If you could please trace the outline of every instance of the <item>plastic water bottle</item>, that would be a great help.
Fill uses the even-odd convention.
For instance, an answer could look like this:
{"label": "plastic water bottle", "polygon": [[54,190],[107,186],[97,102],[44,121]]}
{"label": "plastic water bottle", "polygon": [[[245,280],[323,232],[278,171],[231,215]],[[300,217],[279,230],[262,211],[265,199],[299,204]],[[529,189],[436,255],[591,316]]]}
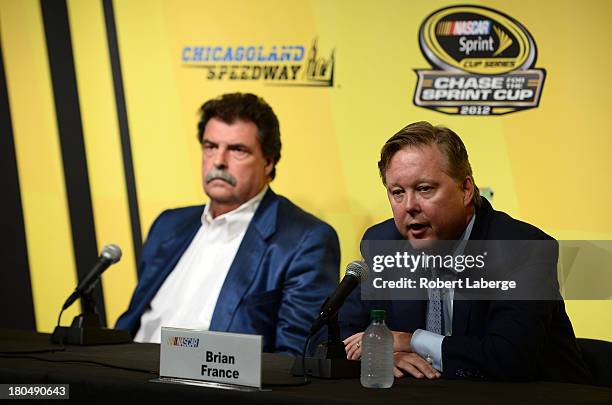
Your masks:
{"label": "plastic water bottle", "polygon": [[370,325],[366,330],[362,337],[361,374],[360,380],[363,387],[370,388],[390,388],[393,384],[394,380],[393,371],[393,336],[391,332],[385,324],[385,310],[372,310],[370,314],[372,321]]}

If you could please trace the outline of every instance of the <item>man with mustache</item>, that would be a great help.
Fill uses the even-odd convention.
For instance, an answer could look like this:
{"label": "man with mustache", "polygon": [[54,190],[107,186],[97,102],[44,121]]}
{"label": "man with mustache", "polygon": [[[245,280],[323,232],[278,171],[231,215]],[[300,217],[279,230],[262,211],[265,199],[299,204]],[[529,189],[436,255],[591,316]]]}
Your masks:
{"label": "man with mustache", "polygon": [[[429,294],[430,299],[421,301],[361,300],[359,291],[352,293],[339,314],[348,359],[358,359],[361,355],[361,337],[369,322],[370,309],[386,309],[387,322],[394,335],[394,373],[397,378],[407,374],[419,378],[464,378],[525,381],[538,379],[583,383],[590,382],[590,374],[578,350],[570,321],[565,311],[563,300],[482,300],[474,301],[453,299],[455,291],[451,289],[446,296]],[[393,213],[393,218],[369,228],[363,237],[364,241],[407,240],[414,249],[439,247],[442,241],[450,241],[455,247],[470,241],[549,241],[556,245],[552,238],[539,229],[493,209],[488,201],[481,197],[475,184],[466,148],[457,134],[447,128],[433,126],[426,122],[417,122],[402,129],[384,144],[378,166]],[[551,262],[545,261],[546,271],[554,272],[556,282],[556,251]],[[521,256],[522,252],[502,252],[511,258],[504,265],[513,264],[512,256]],[[539,260],[534,268],[539,271]]]}
{"label": "man with mustache", "polygon": [[301,352],[310,325],[314,320],[323,301],[335,289],[339,272],[339,242],[335,231],[328,224],[305,212],[285,198],[275,194],[269,186],[276,173],[275,167],[281,156],[281,146],[279,122],[271,107],[261,98],[252,94],[233,93],[203,103],[198,130],[198,139],[202,147],[202,165],[203,187],[211,202],[207,205],[168,210],[161,214],[152,226],[143,250],[138,283],[127,311],[118,320],[116,327],[130,330],[137,342],[160,342],[160,327],[165,326],[263,335],[263,351],[296,354]]}

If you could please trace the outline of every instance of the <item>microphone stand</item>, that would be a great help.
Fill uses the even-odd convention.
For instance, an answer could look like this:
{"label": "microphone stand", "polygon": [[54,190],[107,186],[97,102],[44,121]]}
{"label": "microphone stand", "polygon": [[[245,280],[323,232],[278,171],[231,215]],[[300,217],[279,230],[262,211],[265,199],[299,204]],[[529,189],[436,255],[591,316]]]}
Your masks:
{"label": "microphone stand", "polygon": [[[360,376],[360,361],[350,360],[346,359],[346,353],[344,344],[340,338],[340,329],[338,323],[338,317],[335,315],[327,321],[328,337],[326,342],[319,344],[315,352],[314,357],[306,357],[305,362],[306,371],[308,375],[320,378],[332,379],[349,378],[356,378]],[[293,375],[304,375],[301,358],[296,358],[291,371]]]}
{"label": "microphone stand", "polygon": [[98,313],[93,295],[93,289],[90,289],[88,293],[85,293],[80,296],[83,306],[83,312],[74,318],[70,327],[56,326],[51,338],[52,343],[60,344],[83,345],[99,345],[129,343],[132,341],[129,330],[109,329],[103,327]]}

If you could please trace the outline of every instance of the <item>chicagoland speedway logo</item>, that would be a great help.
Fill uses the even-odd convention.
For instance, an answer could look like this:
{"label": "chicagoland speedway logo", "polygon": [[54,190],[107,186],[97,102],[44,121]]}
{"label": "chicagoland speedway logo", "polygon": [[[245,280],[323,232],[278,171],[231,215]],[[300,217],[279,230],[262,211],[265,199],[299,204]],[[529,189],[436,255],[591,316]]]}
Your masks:
{"label": "chicagoland speedway logo", "polygon": [[544,69],[534,67],[537,56],[536,44],[527,29],[514,19],[502,13],[486,7],[462,5],[443,8],[431,14],[420,27],[419,40],[422,53],[432,65],[433,70],[416,69],[418,80],[414,98],[415,105],[436,110],[448,114],[477,115],[494,115],[505,114],[538,106],[546,74]]}
{"label": "chicagoland speedway logo", "polygon": [[334,87],[334,70],[335,64],[334,49],[326,56],[320,51],[316,37],[310,45],[298,44],[216,45],[195,45],[183,46],[181,54],[181,60],[184,67],[204,69],[206,80],[215,81],[260,81],[267,85],[286,86],[319,87]]}

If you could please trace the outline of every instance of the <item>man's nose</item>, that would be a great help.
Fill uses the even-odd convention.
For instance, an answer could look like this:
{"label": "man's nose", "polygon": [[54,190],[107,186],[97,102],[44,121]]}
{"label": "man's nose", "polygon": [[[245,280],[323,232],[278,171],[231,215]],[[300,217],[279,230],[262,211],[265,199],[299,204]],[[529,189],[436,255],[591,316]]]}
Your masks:
{"label": "man's nose", "polygon": [[405,211],[413,217],[421,211],[420,209],[420,205],[419,200],[416,194],[416,193],[411,192],[407,192],[406,194],[405,203]]}
{"label": "man's nose", "polygon": [[219,147],[213,157],[213,163],[216,168],[222,168],[227,167],[228,156],[228,152],[227,148],[221,147]]}

